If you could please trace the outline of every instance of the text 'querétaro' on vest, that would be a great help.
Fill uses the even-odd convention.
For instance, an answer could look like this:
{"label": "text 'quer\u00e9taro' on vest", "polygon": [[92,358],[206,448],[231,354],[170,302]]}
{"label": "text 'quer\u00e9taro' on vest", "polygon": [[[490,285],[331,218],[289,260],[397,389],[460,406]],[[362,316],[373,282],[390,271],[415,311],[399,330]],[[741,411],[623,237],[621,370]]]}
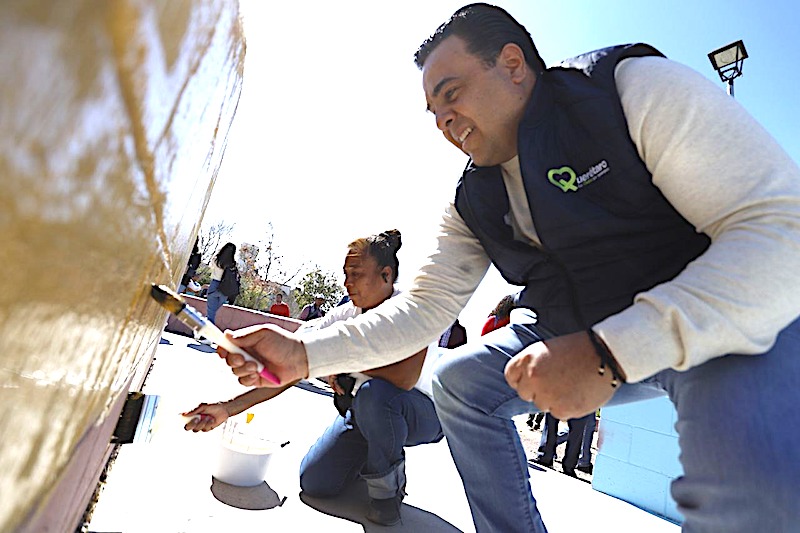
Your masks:
{"label": "text 'quer\u00e9taro' on vest", "polygon": [[579,175],[569,166],[564,166],[559,168],[549,169],[547,176],[548,180],[564,192],[577,191],[579,188],[588,184],[609,172],[610,168],[606,160],[603,159],[583,173]]}

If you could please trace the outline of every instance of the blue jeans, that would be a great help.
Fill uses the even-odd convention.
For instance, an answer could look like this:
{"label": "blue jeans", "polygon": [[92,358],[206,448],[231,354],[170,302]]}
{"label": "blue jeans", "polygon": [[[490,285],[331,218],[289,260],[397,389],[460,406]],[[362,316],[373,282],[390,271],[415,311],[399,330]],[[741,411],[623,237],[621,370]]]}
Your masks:
{"label": "blue jeans", "polygon": [[360,476],[366,479],[370,496],[377,499],[391,498],[404,486],[404,447],[440,441],[444,437],[432,400],[418,389],[408,391],[399,388],[384,380],[375,378],[364,383],[358,391],[345,417],[338,416],[311,448],[301,462],[300,471],[300,484],[302,490],[312,496],[329,497],[339,494],[345,486]]}
{"label": "blue jeans", "polygon": [[215,320],[217,312],[224,304],[227,300],[227,297],[217,290],[219,284],[219,280],[212,280],[209,286],[207,296],[207,317],[212,323],[216,324]]}
{"label": "blue jeans", "polygon": [[[672,482],[672,494],[684,518],[684,532],[781,532],[795,530],[800,522],[800,428],[796,416],[800,395],[800,319],[782,331],[772,349],[761,355],[731,355],[717,358],[684,372],[665,370],[639,383],[621,385],[608,406],[647,399],[667,393],[675,406],[684,475]],[[434,401],[453,457],[461,476],[477,532],[546,532],[529,485],[528,464],[512,416],[539,411],[533,403],[523,401],[507,383],[502,372],[510,358],[541,337],[529,312],[519,309],[512,314],[512,325],[486,334],[479,343],[463,346],[439,362],[434,381]]]}

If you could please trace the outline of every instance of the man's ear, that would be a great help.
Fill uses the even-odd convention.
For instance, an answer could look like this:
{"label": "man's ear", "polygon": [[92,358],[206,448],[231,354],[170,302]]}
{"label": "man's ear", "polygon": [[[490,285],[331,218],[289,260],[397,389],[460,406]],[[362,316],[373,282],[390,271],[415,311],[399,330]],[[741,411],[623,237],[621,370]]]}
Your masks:
{"label": "man's ear", "polygon": [[390,283],[391,277],[391,271],[390,267],[386,266],[382,268],[381,274],[382,278],[385,283]]}
{"label": "man's ear", "polygon": [[524,53],[520,47],[513,43],[507,43],[500,52],[497,59],[497,64],[506,70],[509,74],[512,81],[520,83],[524,80],[526,76],[530,76],[532,72],[525,61]]}

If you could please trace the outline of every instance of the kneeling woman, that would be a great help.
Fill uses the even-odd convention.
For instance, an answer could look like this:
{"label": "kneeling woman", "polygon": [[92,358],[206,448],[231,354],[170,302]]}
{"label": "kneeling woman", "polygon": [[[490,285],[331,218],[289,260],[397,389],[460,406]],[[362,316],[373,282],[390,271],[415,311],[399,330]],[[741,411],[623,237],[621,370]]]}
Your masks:
{"label": "kneeling woman", "polygon": [[[431,397],[432,366],[440,352],[435,344],[397,363],[349,375],[330,376],[327,380],[336,393],[334,402],[340,414],[305,455],[300,467],[300,485],[305,494],[318,497],[335,497],[351,482],[360,477],[366,480],[370,499],[369,520],[384,525],[396,524],[400,519],[400,505],[405,493],[405,460],[404,447],[440,441],[443,434]],[[345,286],[351,301],[333,309],[328,315],[304,326],[300,331],[325,327],[375,308],[398,292],[394,287],[398,274],[397,252],[401,245],[400,234],[396,229],[350,242],[344,264]],[[202,404],[185,415],[207,415],[186,425],[186,430],[209,431],[228,418],[277,395],[291,385],[279,389],[257,388],[227,402],[215,404]]]}

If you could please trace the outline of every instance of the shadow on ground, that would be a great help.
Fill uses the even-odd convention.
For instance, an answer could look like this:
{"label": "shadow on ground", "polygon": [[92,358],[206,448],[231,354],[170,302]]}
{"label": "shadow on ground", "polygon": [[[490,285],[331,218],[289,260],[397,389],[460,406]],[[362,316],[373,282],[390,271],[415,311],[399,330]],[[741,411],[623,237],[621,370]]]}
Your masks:
{"label": "shadow on ground", "polygon": [[221,502],[236,508],[251,510],[266,510],[281,506],[286,501],[286,497],[281,498],[269,485],[266,481],[254,487],[241,487],[222,482],[213,477],[210,489],[215,498]]}
{"label": "shadow on ground", "polygon": [[393,526],[383,526],[372,523],[366,519],[369,499],[366,484],[363,480],[352,484],[340,496],[333,498],[317,498],[301,492],[300,497],[301,501],[313,509],[326,514],[361,524],[364,529],[365,533],[379,533],[385,531],[393,531],[413,533],[423,532],[430,533],[463,533],[462,531],[437,515],[416,507],[404,503],[401,508],[401,522]]}

